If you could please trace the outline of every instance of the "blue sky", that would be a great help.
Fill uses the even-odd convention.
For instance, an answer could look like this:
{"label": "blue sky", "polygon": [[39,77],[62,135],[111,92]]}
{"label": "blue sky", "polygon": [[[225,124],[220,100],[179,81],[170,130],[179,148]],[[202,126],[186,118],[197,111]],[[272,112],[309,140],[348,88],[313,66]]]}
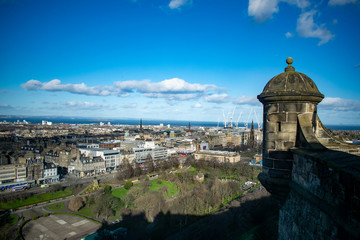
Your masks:
{"label": "blue sky", "polygon": [[313,79],[326,98],[319,105],[319,114],[324,124],[360,124],[360,26],[360,0],[330,0],[313,2],[308,0],[256,0],[244,1],[210,0],[1,0],[0,8],[0,115],[46,115],[115,118],[133,118],[202,121],[223,121],[231,117],[235,120],[245,121],[250,119],[262,118],[262,106],[255,97],[261,93],[266,83],[274,76],[284,71],[286,57],[294,57],[293,67]]}

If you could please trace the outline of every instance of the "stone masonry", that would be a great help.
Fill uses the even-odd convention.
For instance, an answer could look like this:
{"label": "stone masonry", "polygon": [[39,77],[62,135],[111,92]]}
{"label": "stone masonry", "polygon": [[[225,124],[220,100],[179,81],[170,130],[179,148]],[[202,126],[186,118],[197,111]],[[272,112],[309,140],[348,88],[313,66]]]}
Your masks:
{"label": "stone masonry", "polygon": [[323,125],[317,115],[317,105],[324,97],[318,90],[314,82],[304,74],[295,71],[292,58],[288,58],[285,72],[276,76],[268,82],[263,91],[257,98],[264,104],[263,120],[264,124],[263,157],[263,170],[258,179],[274,197],[279,200],[280,207],[279,228],[279,239],[360,239],[360,165],[359,148],[348,144],[335,141]]}

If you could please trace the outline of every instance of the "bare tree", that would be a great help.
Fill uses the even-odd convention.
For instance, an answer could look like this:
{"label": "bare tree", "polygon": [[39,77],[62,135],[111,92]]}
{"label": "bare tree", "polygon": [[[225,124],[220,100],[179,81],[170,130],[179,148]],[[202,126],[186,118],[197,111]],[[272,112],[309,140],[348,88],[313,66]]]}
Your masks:
{"label": "bare tree", "polygon": [[120,165],[117,176],[119,180],[129,179],[130,178],[134,176],[134,170],[133,168],[126,157],[125,157]]}
{"label": "bare tree", "polygon": [[145,161],[144,165],[144,169],[146,173],[150,173],[154,171],[154,165],[152,156],[149,153]]}
{"label": "bare tree", "polygon": [[143,172],[138,162],[135,161],[134,176],[139,177],[137,176],[141,176],[142,172]]}
{"label": "bare tree", "polygon": [[135,204],[137,208],[144,211],[148,220],[150,222],[154,221],[154,217],[161,211],[165,203],[165,201],[161,193],[157,192],[148,192],[147,194],[135,200]]}
{"label": "bare tree", "polygon": [[180,164],[178,157],[170,157],[169,160],[171,167],[176,168],[178,168]]}
{"label": "bare tree", "polygon": [[76,198],[72,198],[69,202],[68,207],[71,211],[76,212],[84,206],[85,202],[83,197],[74,197]]}

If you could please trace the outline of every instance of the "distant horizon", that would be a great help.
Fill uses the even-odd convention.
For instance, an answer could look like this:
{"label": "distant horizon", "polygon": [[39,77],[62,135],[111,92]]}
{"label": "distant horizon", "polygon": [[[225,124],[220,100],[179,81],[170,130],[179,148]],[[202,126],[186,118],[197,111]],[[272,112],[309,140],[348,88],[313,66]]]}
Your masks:
{"label": "distant horizon", "polygon": [[[195,127],[204,126],[200,123],[206,123],[204,127],[214,127],[218,125],[218,122],[213,121],[183,120],[161,119],[139,118],[130,118],[132,117],[124,118],[116,118],[94,117],[68,116],[41,116],[19,115],[0,115],[0,121],[8,120],[11,119],[11,124],[19,120],[25,120],[31,123],[41,123],[42,120],[59,120],[52,123],[56,124],[62,123],[69,124],[96,124],[102,122],[106,123],[109,122],[113,125],[112,121],[130,121],[130,122],[119,124],[113,123],[119,125],[128,125],[132,126],[139,125],[141,120],[143,121],[143,125],[158,125],[163,122],[164,126],[171,123],[177,124],[173,126],[182,126],[187,127],[189,122],[190,125]],[[330,129],[335,130],[360,130],[360,124],[324,124],[324,126]],[[62,120],[71,120],[75,121],[77,120],[88,121],[88,123],[70,123]],[[238,122],[238,127],[245,127],[239,125],[245,125],[246,121],[242,121]],[[224,127],[224,121],[219,121],[219,127]],[[28,119],[36,119],[36,122],[32,122]],[[254,125],[257,129],[258,124],[254,121]],[[146,121],[152,121],[152,124],[147,124]],[[237,122],[233,122],[233,126],[235,126]],[[264,123],[260,122],[261,128]],[[185,125],[177,125],[180,123]],[[252,123],[249,120],[248,124]]]}

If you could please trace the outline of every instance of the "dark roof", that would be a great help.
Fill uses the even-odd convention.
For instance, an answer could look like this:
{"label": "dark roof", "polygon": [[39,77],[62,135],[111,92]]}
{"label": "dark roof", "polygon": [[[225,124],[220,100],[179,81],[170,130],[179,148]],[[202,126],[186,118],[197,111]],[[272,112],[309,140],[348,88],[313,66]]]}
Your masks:
{"label": "dark roof", "polygon": [[[304,97],[310,97],[313,101],[320,102],[324,97],[324,95],[320,93],[316,85],[313,80],[306,75],[300,72],[296,72],[294,67],[291,65],[293,61],[292,58],[288,58],[286,61],[289,65],[285,68],[285,72],[281,73],[274,77],[267,83],[262,92],[258,97],[260,101],[264,98],[276,96],[281,97],[288,97],[301,96],[305,101]],[[285,100],[290,100],[289,98]]]}

